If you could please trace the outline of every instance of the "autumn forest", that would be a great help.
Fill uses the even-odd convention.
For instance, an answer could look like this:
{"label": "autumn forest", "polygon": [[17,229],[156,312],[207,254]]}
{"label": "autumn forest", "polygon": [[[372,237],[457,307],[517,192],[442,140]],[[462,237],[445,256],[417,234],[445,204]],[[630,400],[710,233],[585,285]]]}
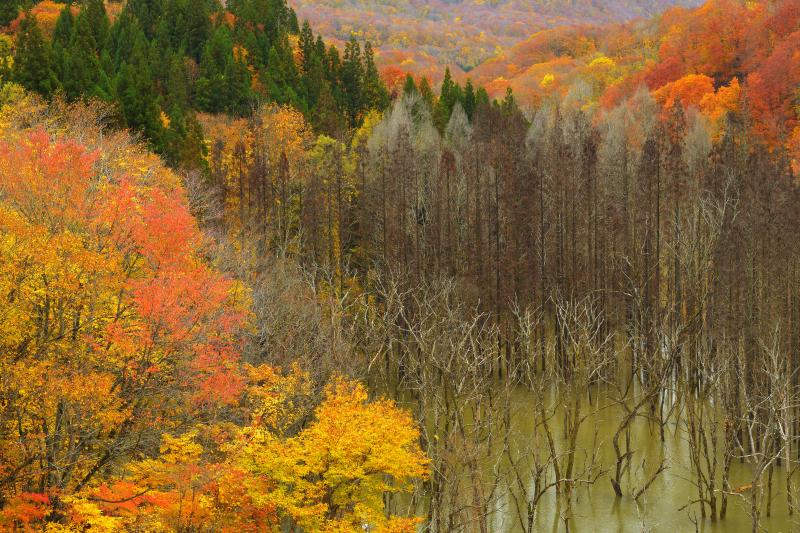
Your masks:
{"label": "autumn forest", "polygon": [[0,530],[16,532],[321,532],[794,531],[800,523],[800,0],[554,2],[251,0],[0,0]]}

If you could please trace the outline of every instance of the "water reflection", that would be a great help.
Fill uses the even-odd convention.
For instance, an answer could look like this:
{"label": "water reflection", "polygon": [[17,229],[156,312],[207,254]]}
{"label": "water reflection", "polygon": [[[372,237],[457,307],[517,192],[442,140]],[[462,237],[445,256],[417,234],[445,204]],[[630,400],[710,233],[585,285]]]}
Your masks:
{"label": "water reflection", "polygon": [[[630,423],[630,464],[622,478],[623,497],[616,497],[610,481],[616,461],[612,439],[625,413],[606,391],[587,392],[582,403],[583,421],[578,432],[574,457],[576,478],[584,478],[574,484],[568,504],[555,490],[553,468],[546,460],[548,447],[542,427],[537,425],[535,413],[537,398],[534,392],[518,385],[511,394],[509,430],[497,427],[481,466],[483,489],[491,493],[488,526],[492,532],[526,532],[526,500],[515,481],[515,472],[525,476],[525,488],[529,496],[535,493],[534,457],[547,464],[546,473],[540,482],[550,486],[538,501],[531,531],[621,533],[645,531],[649,532],[672,531],[729,532],[752,531],[749,491],[745,488],[752,480],[751,466],[737,455],[730,467],[731,492],[728,496],[727,517],[715,521],[701,516],[697,487],[691,465],[685,407],[673,393],[664,398],[665,409],[672,410],[664,429],[664,442],[656,419],[646,409]],[[786,472],[782,465],[777,465],[770,480],[765,474],[763,486],[766,495],[771,484],[771,515],[766,517],[766,500],[761,512],[762,531],[777,532],[800,531],[800,517],[789,515],[786,491]],[[568,399],[551,394],[544,403],[552,409],[549,422],[557,452],[564,459],[568,441],[564,438],[570,422],[561,406]],[[457,472],[449,472],[448,483],[457,483],[459,496],[464,506],[471,505],[469,468],[466,462],[455,459]],[[480,531],[479,527],[468,520],[453,527],[459,531]],[[652,482],[636,500],[633,495],[652,478]],[[718,458],[720,469],[723,460],[721,443]],[[717,509],[722,501],[722,491],[718,490]],[[721,475],[718,471],[717,487],[722,487]],[[664,470],[653,478],[663,461]],[[424,516],[430,509],[419,509]],[[499,400],[494,409],[501,409]]]}

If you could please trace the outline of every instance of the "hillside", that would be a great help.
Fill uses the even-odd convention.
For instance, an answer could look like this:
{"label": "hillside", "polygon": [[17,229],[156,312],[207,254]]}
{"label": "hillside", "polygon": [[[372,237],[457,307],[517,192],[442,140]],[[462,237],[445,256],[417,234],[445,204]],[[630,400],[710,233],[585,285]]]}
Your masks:
{"label": "hillside", "polygon": [[435,80],[441,77],[441,65],[448,64],[456,72],[460,69],[467,71],[539,31],[563,25],[612,23],[657,14],[673,5],[699,5],[699,0],[615,0],[611,1],[581,0],[572,1],[466,0],[401,1],[397,0],[291,0],[300,19],[308,19],[324,36],[345,40],[353,33],[371,40],[381,52],[383,65],[398,66],[416,73],[432,75]]}
{"label": "hillside", "polygon": [[382,83],[368,43],[346,42],[343,53],[314,35],[307,25],[300,29],[295,12],[282,0],[240,0],[223,5],[216,0],[183,0],[108,2],[93,0],[69,5],[45,0],[25,9],[18,7],[0,18],[0,77],[48,98],[58,96],[70,102],[89,97],[114,104],[114,125],[126,127],[146,137],[152,149],[166,158],[171,165],[202,166],[202,146],[196,112],[245,116],[259,103],[270,102],[289,105],[306,114],[316,129],[334,135],[344,129],[358,125],[369,110],[388,106],[388,94]]}
{"label": "hillside", "polygon": [[[0,531],[61,533],[228,532],[407,533],[581,531],[788,531],[800,527],[800,238],[800,0],[710,0],[699,8],[676,6],[644,19],[603,22],[634,8],[547,4],[579,23],[539,30],[469,70],[442,67],[435,47],[384,48],[382,73],[368,38],[328,39],[281,0],[84,0],[73,2],[4,0],[0,10]],[[402,16],[425,24],[434,9],[479,27],[522,3],[442,0],[416,19],[419,3],[380,4],[396,16],[390,35],[406,32]],[[369,25],[369,9],[343,3],[342,14]],[[457,54],[456,36],[444,22],[424,35],[444,35]],[[405,74],[425,61],[432,79]]]}
{"label": "hillside", "polygon": [[476,68],[470,75],[476,84],[485,86],[491,96],[502,96],[510,87],[520,103],[535,106],[545,99],[555,96],[587,106],[613,107],[631,95],[643,84],[648,87],[656,100],[666,108],[679,99],[685,107],[696,106],[712,118],[718,118],[724,109],[731,109],[739,104],[740,95],[746,96],[746,105],[754,120],[754,131],[773,145],[785,143],[793,154],[800,154],[798,121],[800,110],[800,3],[796,0],[745,3],[734,0],[713,0],[696,9],[673,8],[652,19],[605,26],[564,27],[540,32]]}

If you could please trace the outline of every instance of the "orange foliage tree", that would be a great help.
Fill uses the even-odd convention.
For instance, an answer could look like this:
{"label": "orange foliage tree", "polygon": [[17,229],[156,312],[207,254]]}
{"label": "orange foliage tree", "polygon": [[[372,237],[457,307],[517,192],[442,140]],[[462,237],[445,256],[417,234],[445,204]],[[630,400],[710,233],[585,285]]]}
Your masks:
{"label": "orange foliage tree", "polygon": [[700,74],[699,75],[691,74],[681,78],[675,82],[668,83],[653,93],[654,99],[658,102],[666,109],[671,109],[677,101],[686,108],[690,106],[699,106],[701,101],[708,95],[714,93],[714,86],[713,81],[710,77]]}
{"label": "orange foliage tree", "polygon": [[[44,36],[51,38],[55,30],[56,23],[64,7],[64,3],[57,3],[51,0],[45,0],[35,4],[30,11],[31,15],[35,17],[39,26]],[[21,13],[11,24],[9,29],[15,33],[25,14]],[[77,8],[73,8],[73,14],[77,13]]]}
{"label": "orange foliage tree", "polygon": [[[323,502],[317,501],[326,485],[340,507],[324,525],[368,523],[389,531],[409,530],[414,521],[384,518],[383,493],[407,490],[409,479],[425,476],[426,465],[411,416],[387,401],[367,402],[364,388],[342,380],[331,387],[311,426],[301,427],[315,409],[309,378],[298,369],[286,375],[267,366],[249,367],[239,358],[251,316],[249,292],[242,283],[219,272],[207,256],[209,242],[193,217],[180,178],[122,133],[102,132],[96,125],[102,118],[83,105],[49,108],[27,99],[0,112],[0,373],[0,529],[64,531],[179,530],[277,531],[280,518],[304,523]],[[258,137],[268,145],[251,147],[272,163],[294,166],[302,150],[302,125],[279,111],[262,115]],[[285,454],[255,465],[246,459],[262,453]],[[346,460],[347,478],[337,477],[336,460]]]}
{"label": "orange foliage tree", "polygon": [[54,138],[41,129],[12,134],[0,144],[0,288],[5,305],[0,320],[0,394],[4,399],[0,421],[0,496],[8,501],[30,492],[52,500],[88,489],[102,472],[138,453],[154,434],[179,423],[175,413],[191,413],[204,404],[225,404],[237,399],[242,381],[237,372],[236,332],[245,318],[246,298],[241,286],[210,268],[200,252],[202,239],[176,177],[147,155],[130,148],[125,159],[111,160],[73,141]]}

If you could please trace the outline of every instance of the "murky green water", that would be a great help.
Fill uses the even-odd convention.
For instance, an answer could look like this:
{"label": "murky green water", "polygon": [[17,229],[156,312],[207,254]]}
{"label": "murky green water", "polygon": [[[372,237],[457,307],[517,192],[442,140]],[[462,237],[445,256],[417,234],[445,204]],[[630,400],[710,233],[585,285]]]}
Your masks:
{"label": "murky green water", "polygon": [[[690,462],[690,451],[683,419],[672,418],[667,425],[663,444],[660,437],[659,425],[638,416],[631,426],[631,447],[634,451],[629,475],[624,476],[623,489],[626,493],[620,499],[615,496],[608,474],[602,475],[592,484],[576,488],[573,495],[569,524],[565,524],[566,507],[551,489],[539,503],[535,524],[535,531],[586,531],[615,533],[647,531],[681,532],[688,531],[717,532],[748,532],[752,530],[749,493],[728,497],[727,517],[723,520],[701,519],[699,504],[686,506],[698,497]],[[596,448],[601,468],[613,469],[615,457],[611,440],[622,415],[614,406],[603,407],[604,397],[586,409],[589,415],[580,429],[576,459],[578,464]],[[766,507],[761,509],[761,530],[772,532],[800,531],[800,515],[789,516],[786,492],[786,473],[783,467],[775,467],[772,481],[773,500],[770,516],[766,517]],[[513,532],[522,531],[515,517],[516,510],[509,492],[505,489],[497,499],[491,530],[499,532]],[[516,439],[532,432],[528,405],[533,404],[528,391],[520,391],[515,397],[514,425],[519,429]],[[748,484],[752,481],[751,467],[736,458],[731,466],[730,483],[733,488]],[[633,489],[641,486],[661,464],[662,456],[668,467],[636,502],[632,496]],[[563,417],[555,416],[552,421],[554,437],[563,436]],[[767,492],[767,480],[765,475],[763,491]],[[721,477],[717,485],[721,488]]]}
{"label": "murky green water", "polygon": [[[658,423],[640,415],[630,426],[630,445],[633,453],[629,472],[623,478],[623,497],[616,497],[609,479],[616,463],[612,439],[622,417],[622,409],[602,393],[589,402],[587,396],[581,408],[586,417],[581,426],[575,452],[575,471],[579,472],[591,463],[597,478],[591,483],[578,483],[572,494],[570,507],[552,488],[539,500],[534,523],[534,531],[615,532],[752,532],[749,491],[729,496],[726,519],[713,521],[700,516],[700,505],[690,503],[698,497],[690,462],[690,453],[684,417],[673,414],[665,428],[665,439],[661,441]],[[503,451],[505,445],[515,450],[519,471],[525,472],[527,467],[519,465],[534,448],[547,455],[546,438],[534,421],[535,398],[532,392],[519,388],[513,392],[511,423],[507,439],[496,437],[482,464],[485,488],[493,489],[490,506],[489,530],[500,533],[525,531],[519,524],[526,519],[516,506],[514,496],[521,493],[514,485],[515,478]],[[766,514],[767,475],[763,478],[764,502],[761,513],[761,530],[772,532],[800,531],[800,515],[789,516],[786,492],[786,473],[782,464],[774,469],[772,480],[772,502],[770,516]],[[731,465],[730,484],[734,489],[752,482],[751,466],[737,457]],[[565,450],[563,413],[556,408],[549,423],[560,454]],[[631,495],[646,482],[661,463],[664,457],[667,467],[636,501]],[[469,505],[469,476],[463,470],[460,475],[465,505]],[[529,492],[533,492],[533,475],[525,477]],[[481,531],[477,527],[461,525],[458,531]],[[720,472],[716,487],[721,488],[722,454],[719,450]],[[548,470],[548,482],[553,480],[552,469]],[[717,506],[718,510],[723,496],[719,492]]]}

